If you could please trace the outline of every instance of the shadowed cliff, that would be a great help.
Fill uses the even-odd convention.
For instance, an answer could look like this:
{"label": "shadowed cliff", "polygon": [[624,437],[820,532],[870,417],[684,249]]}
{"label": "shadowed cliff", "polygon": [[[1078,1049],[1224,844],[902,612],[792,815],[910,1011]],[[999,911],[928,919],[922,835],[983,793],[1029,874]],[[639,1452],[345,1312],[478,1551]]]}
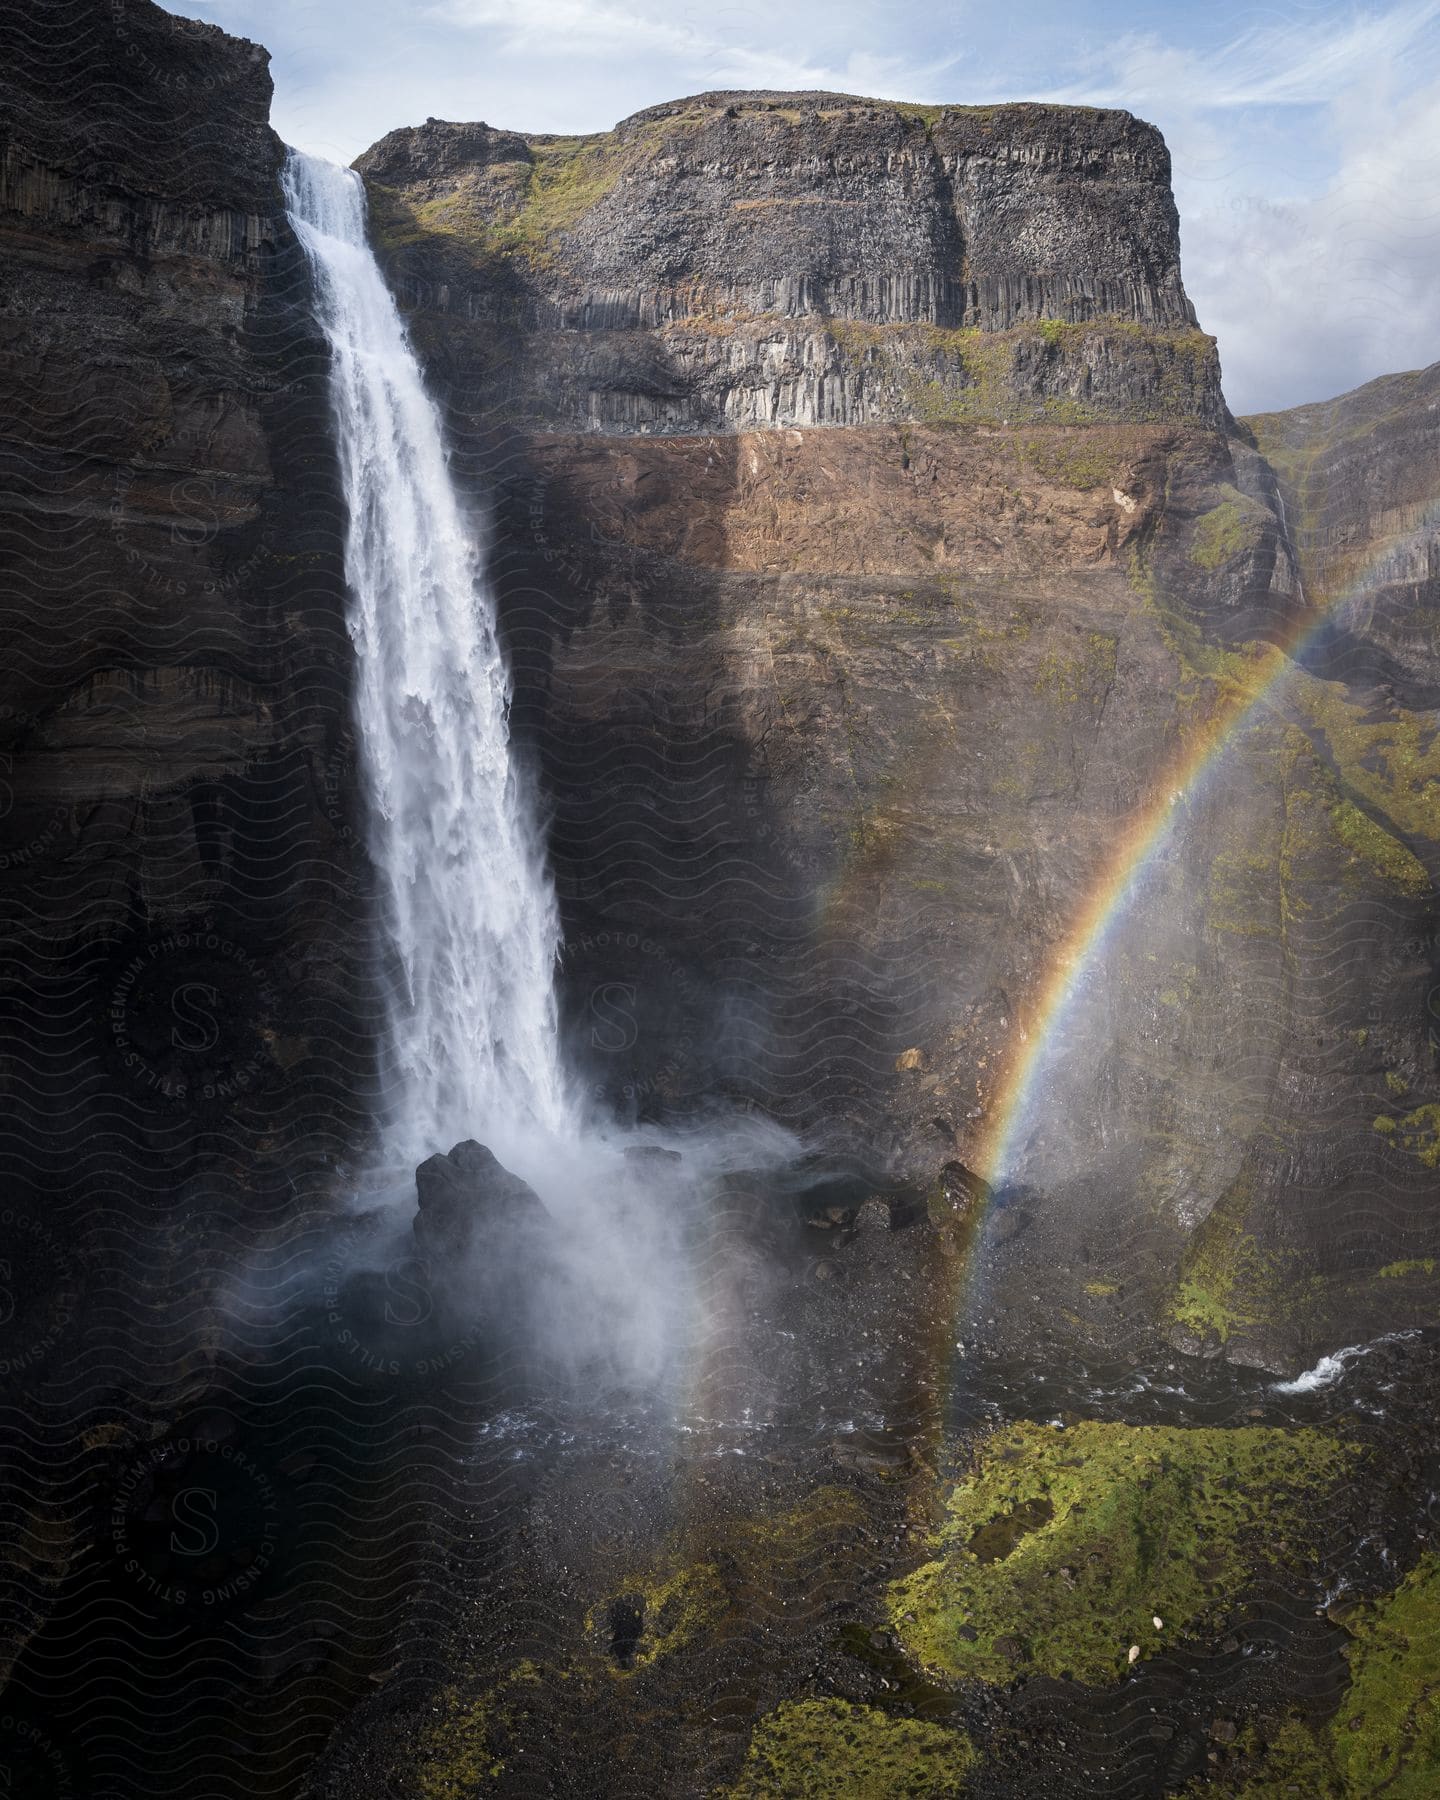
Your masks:
{"label": "shadowed cliff", "polygon": [[[350,661],[326,349],[312,319],[308,278],[283,212],[266,51],[138,0],[41,0],[8,8],[0,96],[0,747],[0,926],[7,948],[0,975],[1,1429],[6,1447],[3,1783],[18,1794],[96,1794],[276,1783],[297,1742],[287,1709],[306,1682],[305,1712],[321,1722],[348,1654],[296,1664],[295,1644],[321,1641],[339,1589],[274,1600],[272,1574],[298,1544],[306,1558],[331,1515],[295,1486],[292,1460],[364,1445],[365,1422],[299,1400],[319,1359],[284,1327],[292,1359],[281,1376],[250,1355],[272,1332],[244,1296],[253,1258],[293,1271],[325,1227],[337,1171],[366,1131],[374,954],[349,722]],[[238,1693],[268,1659],[277,1674],[271,1722],[248,1734]],[[209,1514],[202,1531],[151,1529],[171,1501]],[[226,1701],[206,1673],[231,1654],[250,1659]],[[233,1621],[268,1603],[265,1622],[246,1634]],[[362,1625],[354,1648],[373,1655],[373,1626]],[[346,1606],[365,1584],[350,1564]]]}

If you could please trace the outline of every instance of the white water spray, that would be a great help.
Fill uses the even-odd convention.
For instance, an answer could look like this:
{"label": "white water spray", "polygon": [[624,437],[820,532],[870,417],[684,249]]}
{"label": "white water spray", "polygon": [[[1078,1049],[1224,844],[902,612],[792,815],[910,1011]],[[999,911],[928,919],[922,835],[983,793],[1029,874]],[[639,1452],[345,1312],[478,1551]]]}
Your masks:
{"label": "white water spray", "polygon": [[1330,1387],[1343,1378],[1352,1363],[1371,1354],[1376,1348],[1410,1339],[1419,1334],[1413,1330],[1387,1333],[1365,1344],[1343,1347],[1335,1352],[1325,1355],[1312,1367],[1294,1378],[1272,1384],[1272,1392],[1285,1395],[1306,1394]]}
{"label": "white water spray", "polygon": [[512,761],[508,727],[509,683],[473,521],[468,521],[450,476],[437,409],[426,393],[404,325],[366,241],[364,188],[355,174],[291,150],[283,176],[290,219],[313,268],[316,314],[332,349],[331,387],[348,521],[345,562],[357,664],[357,717],[369,803],[372,857],[384,881],[385,925],[397,972],[384,1024],[387,1102],[380,1158],[367,1186],[412,1196],[411,1173],[420,1159],[474,1136],[535,1185],[558,1229],[513,1305],[551,1354],[610,1379],[675,1383],[725,1311],[704,1295],[730,1292],[707,1198],[726,1172],[780,1166],[795,1154],[789,1135],[751,1119],[686,1134],[683,1172],[627,1156],[666,1134],[613,1132],[586,1116],[565,1077],[558,1046],[554,980],[559,920],[535,822]]}
{"label": "white water spray", "polygon": [[557,910],[533,817],[512,763],[508,731],[509,681],[473,524],[467,523],[449,472],[438,410],[426,392],[405,328],[366,239],[364,186],[353,172],[291,150],[284,170],[284,189],[291,221],[313,267],[317,315],[329,341],[340,466],[349,515],[345,560],[357,661],[357,706],[363,768],[369,791],[371,852],[384,884],[385,922],[398,972],[388,1002],[384,1050],[386,1101],[382,1160],[407,1170],[424,1156],[475,1135],[512,1154],[522,1138],[566,1134],[572,1110],[559,1058],[553,977],[559,939]]}

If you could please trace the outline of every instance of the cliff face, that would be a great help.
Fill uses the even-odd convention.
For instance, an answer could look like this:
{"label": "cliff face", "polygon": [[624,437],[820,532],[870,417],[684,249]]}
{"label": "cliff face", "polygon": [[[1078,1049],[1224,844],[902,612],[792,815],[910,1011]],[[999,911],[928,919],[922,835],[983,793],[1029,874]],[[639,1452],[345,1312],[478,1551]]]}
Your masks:
{"label": "cliff face", "polygon": [[978,417],[1047,418],[1219,416],[1218,366],[1182,289],[1167,153],[1157,132],[1124,114],[1030,106],[913,110],[826,94],[710,94],[640,113],[602,136],[561,140],[438,122],[390,134],[358,161],[370,187],[376,227],[403,292],[442,319],[473,405],[551,424],[628,433]]}
{"label": "cliff face", "polygon": [[[553,809],[574,1021],[598,1089],[623,1106],[686,1108],[713,1085],[926,1172],[983,1152],[1058,955],[1119,880],[1118,842],[1178,768],[1185,802],[1111,926],[1099,969],[1053,1027],[1049,1072],[1013,1131],[1015,1182],[991,1276],[1032,1335],[1035,1293],[1092,1341],[1144,1333],[1281,1366],[1427,1307],[1424,1123],[1372,1131],[1379,1091],[1430,1068],[1422,1015],[1436,836],[1423,737],[1413,764],[1336,755],[1323,721],[1370,699],[1313,661],[1320,603],[1297,574],[1285,477],[1228,425],[1214,353],[1184,299],[1164,145],[1129,115],[1039,107],[915,110],[834,96],[719,94],[654,109],[596,139],[552,140],[438,122],[390,136],[361,158],[382,252],[447,409],[463,470],[495,512],[494,561],[516,658],[518,723],[540,749]],[[1435,682],[1434,651],[1414,640],[1415,700]]]}
{"label": "cliff face", "polygon": [[[27,8],[4,76],[0,177],[5,507],[0,523],[9,655],[2,673],[9,845],[0,875],[11,946],[7,997],[26,1023],[7,1069],[20,1087],[7,1119],[15,1162],[31,1178],[62,1185],[115,1155],[136,1179],[153,1151],[155,1180],[179,1183],[216,1158],[246,1160],[309,1080],[345,1082],[343,1036],[358,904],[346,724],[349,663],[323,359],[278,187],[282,147],[267,125],[271,83],[263,50],[144,5]],[[190,981],[195,1019],[177,1019],[170,998]],[[272,1150],[277,1171],[300,1147],[295,1136]]]}
{"label": "cliff face", "polygon": [[1418,712],[1433,706],[1436,650],[1437,500],[1440,424],[1440,364],[1384,378],[1335,399],[1241,421],[1274,471],[1309,593],[1334,618],[1336,651],[1348,659],[1352,676],[1367,674]]}
{"label": "cliff face", "polygon": [[[7,1296],[0,1382],[26,1448],[15,1494],[18,1546],[7,1563],[7,1657],[62,1591],[92,1503],[99,1517],[129,1461],[201,1396],[226,1332],[216,1324],[238,1264],[265,1235],[303,1236],[307,1211],[363,1124],[365,876],[353,811],[340,522],[322,343],[315,334],[301,260],[284,220],[265,51],[137,1],[57,5],[11,8],[0,93],[0,581],[6,652],[0,674],[4,1053],[0,1138]],[[41,1665],[121,1609],[92,1555],[80,1601]],[[35,1552],[34,1520],[67,1517]]]}

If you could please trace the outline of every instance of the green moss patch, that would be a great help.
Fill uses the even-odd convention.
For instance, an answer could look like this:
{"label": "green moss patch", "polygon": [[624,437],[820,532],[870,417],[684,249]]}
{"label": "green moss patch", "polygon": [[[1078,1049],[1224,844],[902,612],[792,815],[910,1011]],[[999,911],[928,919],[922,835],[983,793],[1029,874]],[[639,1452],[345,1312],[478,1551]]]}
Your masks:
{"label": "green moss patch", "polygon": [[537,268],[549,264],[558,241],[608,195],[626,174],[643,162],[650,140],[625,141],[609,133],[588,136],[531,139],[529,160],[487,167],[482,182],[460,181],[450,191],[418,202],[407,192],[371,182],[368,186],[372,238],[380,250],[395,250],[436,235],[459,241],[479,262],[515,258]]}
{"label": "green moss patch", "polygon": [[754,1731],[740,1779],[729,1792],[734,1800],[887,1800],[897,1796],[935,1797],[960,1795],[977,1754],[964,1733],[832,1699],[786,1702],[762,1719]]}
{"label": "green moss patch", "polygon": [[1428,894],[1430,883],[1425,868],[1407,847],[1348,800],[1336,803],[1331,815],[1337,837],[1353,854],[1403,893],[1416,896]]}
{"label": "green moss patch", "polygon": [[1224,497],[1218,505],[1197,520],[1191,538],[1188,557],[1193,564],[1207,571],[1214,571],[1258,547],[1270,518],[1267,509],[1226,484],[1220,491]]}
{"label": "green moss patch", "polygon": [[1280,936],[1282,917],[1280,904],[1279,845],[1264,849],[1244,848],[1222,851],[1212,859],[1209,871],[1206,918],[1211,929],[1240,936],[1272,938]]}
{"label": "green moss patch", "polygon": [[418,1743],[414,1791],[419,1800],[466,1800],[487,1788],[504,1770],[508,1743],[523,1719],[531,1692],[542,1682],[542,1670],[529,1660],[515,1666],[477,1696],[466,1696],[450,1688],[439,1697],[439,1717],[425,1728]]}
{"label": "green moss patch", "polygon": [[612,191],[635,159],[608,135],[594,138],[561,138],[533,144],[533,172],[520,210],[497,230],[496,248],[503,253],[517,253],[533,260],[544,255],[556,238],[568,230]]}
{"label": "green moss patch", "polygon": [[1088,1421],[1063,1431],[1027,1422],[1008,1427],[985,1441],[972,1475],[955,1489],[934,1542],[936,1558],[891,1586],[886,1601],[895,1631],[910,1657],[932,1676],[1002,1682],[1038,1673],[1095,1683],[1113,1680],[1126,1670],[1132,1644],[1147,1651],[1199,1627],[1232,1605],[1258,1570],[1309,1554],[1308,1514],[1353,1466],[1354,1450],[1313,1430],[1135,1427]]}
{"label": "green moss patch", "polygon": [[1178,1287],[1169,1312],[1174,1323],[1202,1336],[1226,1342],[1237,1329],[1271,1322],[1283,1306],[1285,1285],[1274,1257],[1261,1248],[1246,1226],[1254,1193],[1251,1175],[1242,1172],[1198,1228],[1182,1259]]}
{"label": "green moss patch", "polygon": [[[1005,330],[827,319],[826,330],[848,357],[877,367],[901,390],[904,407],[916,421],[933,425],[995,423],[1060,426],[1117,425],[1114,407],[1075,397],[1087,389],[1083,375],[1090,359],[1124,355],[1135,357],[1143,389],[1123,423],[1132,425],[1203,417],[1215,384],[1215,341],[1196,331],[1149,327],[1121,318],[1107,317],[1076,324],[1056,320],[1028,321]],[[1108,436],[1091,450],[1076,450],[1066,463],[1065,484],[1088,488],[1113,479],[1118,444]],[[1055,365],[1074,364],[1075,394],[1062,392]],[[1037,461],[1059,469],[1056,450],[1038,445]],[[1036,354],[1041,353],[1050,378],[1040,383]]]}
{"label": "green moss patch", "polygon": [[1067,654],[1057,648],[1046,651],[1032,683],[1033,691],[1058,705],[1073,707],[1082,704],[1097,711],[1104,703],[1115,677],[1117,650],[1115,638],[1093,631],[1075,653]]}
{"label": "green moss patch", "polygon": [[1424,1166],[1434,1169],[1440,1166],[1440,1103],[1430,1103],[1417,1109],[1395,1122],[1394,1138],[1402,1147],[1417,1157]]}
{"label": "green moss patch", "polygon": [[866,1509],[860,1497],[849,1487],[834,1485],[817,1488],[797,1504],[774,1515],[728,1520],[697,1545],[694,1534],[676,1534],[652,1565],[630,1573],[587,1610],[586,1636],[612,1672],[625,1677],[643,1671],[710,1631],[729,1614],[780,1605],[788,1595],[813,1603],[816,1590],[832,1577],[843,1546],[865,1546]]}
{"label": "green moss patch", "polygon": [[697,1562],[642,1572],[626,1579],[587,1615],[587,1631],[616,1673],[625,1674],[644,1669],[683,1647],[725,1613],[728,1598],[714,1563]]}
{"label": "green moss patch", "polygon": [[[1353,1638],[1348,1650],[1352,1681],[1334,1717],[1319,1731],[1296,1720],[1286,1721],[1262,1750],[1247,1744],[1246,1772],[1222,1790],[1242,1800],[1265,1800],[1292,1792],[1311,1800],[1362,1800],[1383,1795],[1388,1800],[1432,1800],[1440,1767],[1440,1556],[1425,1557],[1393,1594],[1360,1609],[1345,1623]],[[1197,1784],[1185,1794],[1214,1793],[1214,1785]]]}
{"label": "green moss patch", "polygon": [[1405,710],[1375,719],[1364,705],[1351,702],[1341,684],[1317,680],[1298,670],[1290,693],[1313,727],[1322,731],[1343,788],[1365,801],[1370,815],[1381,814],[1411,840],[1440,841],[1440,734],[1430,717]]}
{"label": "green moss patch", "polygon": [[1329,1730],[1332,1753],[1348,1794],[1384,1793],[1401,1800],[1426,1800],[1435,1794],[1440,1776],[1440,1556],[1427,1555],[1395,1593],[1358,1614],[1347,1624],[1354,1638],[1351,1654],[1352,1685]]}
{"label": "green moss patch", "polygon": [[1280,1800],[1280,1796],[1296,1796],[1303,1800],[1344,1800],[1335,1771],[1323,1745],[1303,1721],[1294,1718],[1285,1720],[1262,1745],[1251,1727],[1240,1734],[1235,1746],[1239,1759],[1234,1767],[1218,1779],[1207,1778],[1188,1783],[1180,1792],[1181,1800],[1211,1800],[1220,1792],[1240,1800]]}
{"label": "green moss patch", "polygon": [[1136,436],[1125,427],[1097,427],[1080,437],[1054,431],[1042,436],[1027,436],[1016,440],[1019,459],[1047,483],[1083,492],[1099,488],[1125,489],[1131,480],[1133,465],[1143,450]]}

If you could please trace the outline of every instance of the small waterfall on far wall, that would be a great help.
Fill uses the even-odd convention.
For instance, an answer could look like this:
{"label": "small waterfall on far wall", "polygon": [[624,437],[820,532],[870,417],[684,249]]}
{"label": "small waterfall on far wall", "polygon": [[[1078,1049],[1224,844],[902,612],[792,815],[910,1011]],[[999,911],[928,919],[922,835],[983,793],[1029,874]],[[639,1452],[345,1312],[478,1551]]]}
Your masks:
{"label": "small waterfall on far wall", "polygon": [[511,762],[508,726],[509,681],[479,549],[451,481],[437,408],[426,392],[405,328],[366,239],[364,189],[355,173],[291,150],[283,173],[289,216],[312,264],[318,317],[333,351],[331,383],[349,522],[346,549],[362,760],[369,791],[371,852],[385,886],[385,922],[397,971],[385,1021],[386,1116],[381,1160],[403,1168],[470,1135],[511,1148],[527,1135],[556,1136],[565,1130],[570,1107],[558,1053],[553,978],[558,942],[557,910],[536,827]]}

